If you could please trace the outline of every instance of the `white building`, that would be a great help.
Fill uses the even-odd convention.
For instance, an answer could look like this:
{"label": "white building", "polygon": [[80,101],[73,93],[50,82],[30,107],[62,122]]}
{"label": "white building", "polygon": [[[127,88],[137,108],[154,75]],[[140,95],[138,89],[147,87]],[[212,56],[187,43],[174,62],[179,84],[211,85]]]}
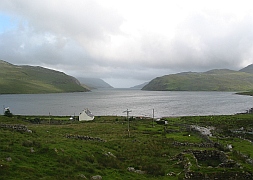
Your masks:
{"label": "white building", "polygon": [[82,113],[80,113],[79,117],[79,121],[89,121],[94,120],[94,115],[87,109],[85,109],[85,111],[84,109]]}

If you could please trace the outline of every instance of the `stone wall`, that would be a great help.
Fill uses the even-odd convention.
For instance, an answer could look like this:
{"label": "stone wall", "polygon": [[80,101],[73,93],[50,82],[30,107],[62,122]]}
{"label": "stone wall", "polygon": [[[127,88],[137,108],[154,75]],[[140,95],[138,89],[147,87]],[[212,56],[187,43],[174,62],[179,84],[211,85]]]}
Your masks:
{"label": "stone wall", "polygon": [[180,142],[174,141],[172,144],[172,145],[177,146],[193,147],[210,148],[214,147],[214,144],[212,143],[194,143],[184,142]]}
{"label": "stone wall", "polygon": [[28,129],[27,126],[20,124],[0,124],[0,128],[12,130],[21,131],[26,132],[30,132],[32,131]]}
{"label": "stone wall", "polygon": [[69,138],[76,139],[88,141],[95,141],[102,142],[106,142],[106,141],[98,137],[93,137],[82,135],[76,135],[68,134],[64,137]]}

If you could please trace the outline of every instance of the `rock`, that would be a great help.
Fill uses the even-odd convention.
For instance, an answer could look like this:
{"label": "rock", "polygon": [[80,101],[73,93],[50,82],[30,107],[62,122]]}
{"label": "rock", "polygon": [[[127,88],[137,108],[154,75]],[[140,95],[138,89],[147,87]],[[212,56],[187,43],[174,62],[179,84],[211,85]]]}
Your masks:
{"label": "rock", "polygon": [[34,147],[31,147],[30,152],[33,153],[36,151],[32,148]]}
{"label": "rock", "polygon": [[177,175],[173,172],[171,172],[166,175],[170,176],[175,176]]}
{"label": "rock", "polygon": [[28,134],[29,133],[32,133],[32,130],[27,129]]}
{"label": "rock", "polygon": [[87,179],[85,175],[81,174],[78,176],[84,179]]}
{"label": "rock", "polygon": [[92,176],[91,179],[92,180],[101,180],[102,178],[102,176],[98,175],[94,175],[96,176]]}
{"label": "rock", "polygon": [[135,168],[133,167],[128,167],[127,170],[131,172],[135,172]]}
{"label": "rock", "polygon": [[140,170],[135,170],[135,173],[141,174],[145,174],[147,172]]}
{"label": "rock", "polygon": [[112,156],[112,157],[116,158],[116,157],[113,153],[109,152],[108,151],[108,155]]}
{"label": "rock", "polygon": [[12,159],[11,157],[7,157],[9,158],[5,158],[7,159],[5,160],[9,162],[13,160]]}

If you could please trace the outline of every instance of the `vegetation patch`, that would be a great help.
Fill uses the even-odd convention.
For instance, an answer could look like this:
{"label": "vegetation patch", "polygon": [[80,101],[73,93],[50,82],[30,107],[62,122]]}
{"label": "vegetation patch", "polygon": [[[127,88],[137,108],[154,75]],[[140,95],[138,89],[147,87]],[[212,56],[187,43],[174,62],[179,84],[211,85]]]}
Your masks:
{"label": "vegetation patch", "polygon": [[[95,117],[94,121],[85,122],[71,121],[66,117],[51,117],[54,121],[60,123],[54,123],[46,117],[40,116],[0,116],[0,169],[1,179],[89,179],[93,178],[112,179],[199,179],[207,178],[212,179],[252,179],[252,168],[253,164],[252,157],[251,129],[253,116],[250,114],[239,114],[241,115],[217,116],[198,116],[171,118],[164,118],[169,124],[153,124],[152,119],[137,119],[131,118],[129,130],[130,130],[130,137],[128,130],[128,122],[125,117],[105,116],[107,117]],[[191,127],[204,127],[201,130],[208,127],[215,127],[211,129],[211,136],[202,133]],[[31,132],[25,131],[19,131],[10,127],[20,127],[18,126],[31,130]],[[247,136],[242,136],[241,132],[248,132]],[[31,121],[38,118],[41,121]]]}

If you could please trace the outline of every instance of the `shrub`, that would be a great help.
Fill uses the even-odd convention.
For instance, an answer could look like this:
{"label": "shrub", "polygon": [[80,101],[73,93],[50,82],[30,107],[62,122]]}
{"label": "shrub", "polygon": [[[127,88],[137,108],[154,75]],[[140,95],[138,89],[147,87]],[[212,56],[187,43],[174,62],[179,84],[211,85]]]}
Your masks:
{"label": "shrub", "polygon": [[10,112],[9,108],[6,108],[4,114],[4,116],[11,117],[14,115]]}
{"label": "shrub", "polygon": [[156,176],[164,176],[165,174],[165,170],[162,165],[153,163],[151,163],[149,164],[143,165],[143,170],[147,172],[149,174]]}

